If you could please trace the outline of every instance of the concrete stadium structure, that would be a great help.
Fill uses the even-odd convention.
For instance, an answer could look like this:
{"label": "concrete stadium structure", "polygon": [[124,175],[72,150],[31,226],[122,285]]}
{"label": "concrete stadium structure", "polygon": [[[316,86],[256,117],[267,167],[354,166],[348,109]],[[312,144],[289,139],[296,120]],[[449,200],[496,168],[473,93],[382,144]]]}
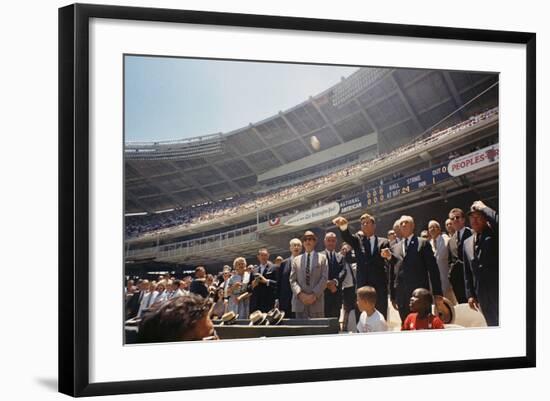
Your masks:
{"label": "concrete stadium structure", "polygon": [[[127,267],[153,261],[172,263],[186,267],[201,264],[211,265],[215,271],[220,265],[230,263],[236,255],[245,255],[253,262],[258,247],[267,246],[272,254],[286,255],[288,240],[311,226],[323,232],[331,227],[330,218],[300,225],[286,224],[301,212],[334,202],[343,202],[365,194],[381,180],[387,181],[397,171],[407,176],[446,163],[450,152],[468,153],[472,149],[498,142],[498,111],[478,123],[445,134],[432,140],[431,135],[498,106],[498,75],[466,72],[402,69],[362,68],[338,84],[288,110],[277,112],[271,117],[229,133],[221,133],[179,141],[148,143],[127,143],[125,147],[125,187],[126,213],[145,212],[187,207],[204,202],[215,202],[228,197],[256,193],[317,177],[374,159],[381,160],[353,174],[316,189],[265,206],[195,225],[176,227],[127,239],[125,245]],[[378,217],[381,235],[402,213],[414,213],[420,225],[434,217],[439,218],[453,206],[465,207],[475,198],[498,203],[498,162],[474,171],[432,183],[394,198],[367,204],[367,198],[354,209],[340,208],[353,222],[366,208]],[[322,150],[317,152],[311,147],[309,139],[313,134],[320,140]],[[381,157],[399,148],[407,150],[387,159]],[[419,145],[402,148],[411,142]]]}

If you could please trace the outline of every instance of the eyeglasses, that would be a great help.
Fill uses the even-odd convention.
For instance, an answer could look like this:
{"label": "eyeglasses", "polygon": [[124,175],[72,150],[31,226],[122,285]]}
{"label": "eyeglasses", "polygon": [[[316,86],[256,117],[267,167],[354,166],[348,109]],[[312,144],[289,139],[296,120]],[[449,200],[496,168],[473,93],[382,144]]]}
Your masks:
{"label": "eyeglasses", "polygon": [[311,241],[315,241],[315,238],[311,237],[306,237],[308,238],[304,238],[304,242]]}
{"label": "eyeglasses", "polygon": [[454,216],[449,218],[451,219],[449,220],[458,220],[464,218],[461,216]]}

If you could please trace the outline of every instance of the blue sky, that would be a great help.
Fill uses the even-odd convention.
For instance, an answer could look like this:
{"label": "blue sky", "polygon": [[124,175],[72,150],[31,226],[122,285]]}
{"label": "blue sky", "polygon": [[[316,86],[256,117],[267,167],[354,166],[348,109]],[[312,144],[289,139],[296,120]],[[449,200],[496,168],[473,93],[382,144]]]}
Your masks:
{"label": "blue sky", "polygon": [[354,67],[344,67],[232,61],[132,56],[125,56],[125,141],[151,141],[177,139],[192,137],[220,132],[226,133],[271,116],[281,110],[285,110],[321,92],[358,69]]}

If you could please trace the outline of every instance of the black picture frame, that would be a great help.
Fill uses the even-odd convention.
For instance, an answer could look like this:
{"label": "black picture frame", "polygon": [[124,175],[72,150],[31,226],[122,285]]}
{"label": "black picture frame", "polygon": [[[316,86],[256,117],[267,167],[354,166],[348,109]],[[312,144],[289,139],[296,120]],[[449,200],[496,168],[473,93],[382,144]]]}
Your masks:
{"label": "black picture frame", "polygon": [[536,266],[535,254],[536,206],[535,202],[536,82],[536,33],[423,26],[274,16],[98,5],[74,4],[59,9],[59,391],[72,396],[88,396],[226,387],[363,378],[536,367],[536,308],[535,268],[527,268],[526,285],[526,355],[519,357],[391,365],[226,375],[96,383],[89,383],[89,222],[89,118],[88,114],[89,78],[88,72],[89,50],[89,22],[91,18],[150,21],[227,26],[394,36],[524,44],[526,48],[526,148],[527,154],[526,177],[526,266]]}

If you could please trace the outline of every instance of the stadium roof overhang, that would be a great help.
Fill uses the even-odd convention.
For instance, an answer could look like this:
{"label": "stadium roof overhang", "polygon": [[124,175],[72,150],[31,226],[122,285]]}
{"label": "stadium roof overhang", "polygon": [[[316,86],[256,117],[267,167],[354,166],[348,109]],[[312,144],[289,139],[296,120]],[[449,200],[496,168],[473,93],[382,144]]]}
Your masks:
{"label": "stadium roof overhang", "polygon": [[188,140],[157,143],[126,144],[125,179],[125,213],[149,212],[189,206],[207,201],[215,201],[252,191],[257,188],[258,177],[269,175],[286,165],[301,160],[315,160],[314,151],[308,142],[312,134],[318,138],[324,150],[345,148],[345,144],[375,134],[376,145],[381,153],[391,150],[429,131],[445,117],[455,113],[445,120],[445,125],[452,125],[481,110],[498,105],[498,87],[478,96],[498,81],[498,75],[465,72],[407,69],[363,68],[340,83],[288,110],[276,113],[271,117],[226,134],[215,134]]}
{"label": "stadium roof overhang", "polygon": [[255,221],[257,214],[276,216],[278,212],[295,208],[301,208],[327,196],[345,192],[358,187],[370,181],[375,181],[394,172],[404,171],[414,168],[422,163],[429,162],[445,157],[452,151],[460,147],[466,147],[472,144],[481,142],[490,137],[494,137],[498,132],[498,114],[492,118],[479,125],[447,138],[427,147],[421,151],[408,154],[375,168],[370,168],[357,175],[351,176],[333,183],[329,186],[322,186],[316,190],[301,194],[295,197],[283,198],[277,203],[251,210],[220,218],[195,225],[187,226],[177,226],[154,233],[147,234],[126,240],[126,244],[146,244],[156,240],[165,241],[186,236],[191,236],[214,230],[221,230],[248,221]]}

